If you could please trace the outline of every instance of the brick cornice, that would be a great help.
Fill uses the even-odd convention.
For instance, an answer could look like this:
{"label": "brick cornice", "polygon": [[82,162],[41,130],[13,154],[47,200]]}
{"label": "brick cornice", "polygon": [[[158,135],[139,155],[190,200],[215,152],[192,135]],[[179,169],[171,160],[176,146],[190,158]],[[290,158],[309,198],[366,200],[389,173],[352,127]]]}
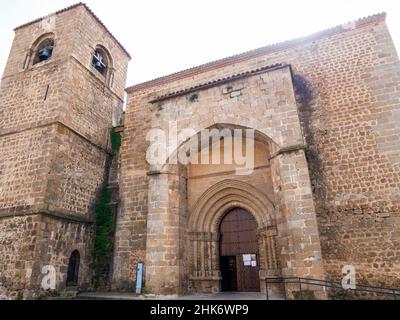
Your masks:
{"label": "brick cornice", "polygon": [[327,29],[308,36],[270,45],[215,61],[198,66],[149,81],[128,87],[125,92],[130,93],[134,91],[139,91],[148,88],[161,85],[182,79],[187,77],[191,77],[212,70],[224,67],[228,65],[244,61],[264,55],[275,52],[302,45],[314,41],[363,27],[373,24],[385,21],[386,17],[386,13],[380,13],[351,22]]}

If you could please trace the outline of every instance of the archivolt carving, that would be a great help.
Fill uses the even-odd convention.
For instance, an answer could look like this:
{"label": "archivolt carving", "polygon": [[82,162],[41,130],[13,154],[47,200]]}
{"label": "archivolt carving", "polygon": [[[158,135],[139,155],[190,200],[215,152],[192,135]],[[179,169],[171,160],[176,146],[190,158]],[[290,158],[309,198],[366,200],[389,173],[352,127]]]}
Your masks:
{"label": "archivolt carving", "polygon": [[263,228],[274,225],[273,217],[274,205],[271,199],[265,194],[256,188],[244,182],[236,180],[225,180],[212,187],[203,194],[197,202],[192,211],[189,220],[189,228],[191,232],[218,232],[220,222],[226,212],[236,207],[240,207],[249,211],[254,216],[257,221],[259,228]]}

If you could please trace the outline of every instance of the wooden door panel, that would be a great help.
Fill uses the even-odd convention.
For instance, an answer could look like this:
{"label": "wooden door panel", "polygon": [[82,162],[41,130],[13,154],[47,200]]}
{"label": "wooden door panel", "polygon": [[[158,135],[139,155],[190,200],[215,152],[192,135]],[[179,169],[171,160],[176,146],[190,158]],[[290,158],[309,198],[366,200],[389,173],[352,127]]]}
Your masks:
{"label": "wooden door panel", "polygon": [[220,264],[221,264],[222,276],[222,291],[234,291],[238,290],[237,275],[237,260],[235,256],[228,256],[226,257],[221,257]]}
{"label": "wooden door panel", "polygon": [[258,255],[257,222],[251,214],[245,210],[241,209],[234,209],[225,216],[221,223],[220,230],[220,244],[221,266],[221,270],[224,279],[223,282],[223,289],[230,287],[226,283],[229,272],[225,270],[226,266],[226,262],[223,262],[226,257],[235,257],[236,263],[236,286],[238,291],[260,291],[258,260],[256,267],[252,266],[245,266],[243,258],[243,255]]}

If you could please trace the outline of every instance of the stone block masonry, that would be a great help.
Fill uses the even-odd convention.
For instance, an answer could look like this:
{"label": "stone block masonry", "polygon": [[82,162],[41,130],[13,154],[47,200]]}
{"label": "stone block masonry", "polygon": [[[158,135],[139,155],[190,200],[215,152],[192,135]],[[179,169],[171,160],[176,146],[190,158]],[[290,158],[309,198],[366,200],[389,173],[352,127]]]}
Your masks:
{"label": "stone block masonry", "polygon": [[[128,88],[128,96],[121,166],[121,194],[124,219],[118,226],[120,247],[117,243],[114,279],[134,282],[134,273],[131,264],[145,259],[146,223],[149,218],[149,194],[153,182],[145,174],[152,171],[145,159],[147,146],[146,134],[151,127],[161,127],[170,121],[177,121],[179,128],[189,127],[199,131],[213,126],[232,125],[253,128],[264,127],[266,136],[278,143],[270,148],[272,179],[264,183],[277,186],[270,196],[278,208],[273,216],[285,218],[276,238],[280,274],[300,274],[317,277],[322,273],[327,279],[340,280],[343,265],[355,265],[358,282],[398,287],[400,254],[399,247],[400,183],[398,117],[400,106],[399,75],[400,63],[385,22],[385,13],[360,20],[350,25],[339,26],[303,39],[258,49]],[[264,72],[260,77],[264,83],[258,88],[254,84],[256,77],[251,77],[251,72],[276,64],[291,65],[290,77],[278,79],[278,72]],[[189,203],[195,203],[201,196],[201,192],[189,191]],[[318,245],[308,244],[308,250],[299,243],[311,238]],[[219,282],[217,278],[201,279],[203,284]],[[203,186],[189,177],[187,185]],[[139,242],[133,241],[129,230],[140,230],[134,236]],[[308,221],[309,213],[315,210],[316,220]],[[199,95],[195,102],[189,101],[192,94]],[[217,172],[209,181],[219,181]],[[258,177],[248,183],[257,185]],[[190,206],[187,211],[189,218],[193,211]],[[239,95],[222,94],[241,91]],[[305,153],[298,159],[303,145]],[[191,277],[191,270],[186,270],[187,277]],[[309,267],[320,258],[322,262]],[[269,274],[276,274],[275,270],[269,270]],[[294,91],[295,101],[290,102]],[[191,250],[189,243],[185,250]]]}
{"label": "stone block masonry", "polygon": [[[10,299],[22,295],[27,298],[36,298],[43,293],[43,269],[49,266],[55,271],[56,281],[55,291],[60,292],[66,289],[71,256],[74,251],[79,251],[79,274],[74,284],[78,290],[87,290],[91,285],[91,269],[94,229],[94,208],[101,189],[108,179],[105,175],[107,159],[112,152],[109,139],[109,130],[114,121],[118,122],[121,114],[129,55],[92,12],[83,3],[17,28],[15,37],[0,89],[0,219],[0,274],[0,286]],[[92,66],[92,57],[97,47],[103,48],[109,55],[108,73],[105,77]],[[38,53],[38,45],[47,38],[52,39],[54,46],[51,59],[34,64]]]}
{"label": "stone block masonry", "polygon": [[[220,254],[221,235],[220,223],[235,208],[247,212],[257,224],[254,253],[257,268],[256,287],[266,291],[265,278],[271,276],[307,277],[341,281],[343,265],[354,265],[358,283],[400,287],[400,62],[385,22],[385,14],[372,16],[300,39],[258,49],[127,88],[128,98],[123,124],[121,118],[129,54],[86,5],[78,4],[18,28],[0,88],[0,297],[15,298],[22,294],[27,298],[38,298],[42,293],[43,268],[50,265],[56,272],[56,291],[65,291],[70,272],[72,252],[78,251],[80,255],[77,289],[85,290],[91,286],[91,258],[94,236],[94,207],[100,191],[108,181],[113,192],[113,209],[117,214],[113,263],[104,279],[110,278],[113,290],[132,291],[136,284],[136,265],[145,262],[144,292],[152,294],[179,294],[220,291],[226,275]],[[171,122],[180,130],[191,127],[198,137],[207,129],[254,129],[254,170],[248,175],[237,175],[233,164],[177,164],[151,165],[145,160],[149,144],[146,136],[151,129],[161,129],[168,134]],[[109,130],[112,123],[118,124],[123,137],[121,150],[107,178],[107,160],[111,154]],[[47,39],[54,43],[52,58],[34,65],[40,42]],[[107,72],[102,74],[91,62],[96,51],[103,53],[108,65]],[[315,291],[313,297],[326,298],[327,292]],[[181,143],[174,152],[184,151],[188,143]],[[197,151],[200,156],[209,151],[201,145]],[[211,147],[223,152],[225,145]],[[247,281],[240,273],[237,281]],[[278,288],[273,288],[273,294],[281,294]]]}

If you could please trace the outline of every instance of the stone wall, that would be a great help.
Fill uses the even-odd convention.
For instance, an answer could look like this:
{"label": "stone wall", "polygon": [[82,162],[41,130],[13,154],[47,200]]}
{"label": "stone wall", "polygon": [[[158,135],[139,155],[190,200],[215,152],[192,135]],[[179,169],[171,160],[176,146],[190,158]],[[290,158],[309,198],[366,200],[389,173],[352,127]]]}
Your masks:
{"label": "stone wall", "polygon": [[1,261],[0,286],[2,295],[1,299],[6,299],[15,298],[26,289],[30,287],[30,280],[27,276],[27,269],[32,269],[35,262],[35,254],[38,248],[38,237],[40,230],[40,216],[24,216],[22,217],[17,217],[4,219],[0,219],[0,250],[2,258]]}
{"label": "stone wall", "polygon": [[55,142],[53,146],[54,156],[47,179],[48,187],[45,202],[48,210],[52,212],[62,212],[67,214],[83,216],[89,219],[93,219],[95,203],[104,182],[106,163],[108,155],[100,148],[81,138],[64,126],[59,125],[54,138]]}
{"label": "stone wall", "polygon": [[46,195],[47,185],[44,175],[46,175],[50,168],[50,160],[49,156],[55,143],[52,142],[55,131],[55,127],[45,127],[3,136],[0,137],[0,146],[2,151],[0,154],[0,168],[1,173],[0,178],[0,215],[18,214],[18,213],[38,210],[44,206],[44,200]]}
{"label": "stone wall", "polygon": [[[400,169],[398,159],[400,152],[398,111],[400,94],[398,85],[400,72],[399,60],[386,25],[384,15],[378,15],[347,24],[305,38],[263,48],[208,64],[129,88],[124,137],[122,150],[121,187],[123,215],[118,226],[115,271],[114,279],[133,283],[135,262],[144,259],[146,230],[148,182],[148,167],[145,160],[147,146],[146,135],[160,104],[149,103],[156,98],[203,84],[278,63],[290,64],[293,71],[292,75],[303,133],[307,143],[306,153],[318,223],[325,271],[328,278],[338,280],[344,265],[355,265],[359,281],[398,287],[399,264],[399,208]],[[209,89],[210,99],[200,93],[201,106],[197,104],[193,111],[220,118],[222,112],[226,117],[226,122],[235,122],[238,118],[238,113],[224,110],[224,106],[215,104],[215,92]],[[259,118],[256,113],[270,106],[246,104],[239,110],[247,115],[245,123],[256,122]],[[172,110],[183,104],[173,98],[162,105],[162,110]],[[185,125],[206,128],[210,122],[196,123],[188,116]],[[188,111],[187,105],[177,113],[179,119],[183,119]],[[251,93],[252,100],[257,100],[257,94]]]}
{"label": "stone wall", "polygon": [[35,292],[40,292],[43,275],[42,270],[44,266],[49,265],[53,266],[56,271],[56,292],[62,292],[66,287],[67,273],[69,260],[73,251],[78,250],[80,254],[80,267],[78,281],[78,290],[86,290],[91,286],[92,274],[90,267],[92,256],[93,227],[91,223],[88,224],[78,220],[74,221],[70,219],[56,219],[52,216],[42,215],[40,219],[39,232],[37,239],[37,249],[35,257],[35,263],[32,271],[31,286]]}
{"label": "stone wall", "polygon": [[[171,179],[178,174],[169,166],[158,168],[148,165],[145,160],[148,143],[146,139],[147,132],[154,128],[161,129],[167,133],[171,132],[170,124],[176,124],[178,133],[181,129],[190,128],[200,135],[201,131],[208,128],[220,128],[225,124],[233,128],[242,127],[254,129],[268,147],[260,161],[268,168],[269,157],[280,158],[276,151],[289,152],[304,148],[304,143],[293,89],[291,68],[286,65],[276,65],[233,77],[228,81],[219,81],[203,88],[199,82],[196,102],[190,99],[191,92],[163,97],[154,102],[150,102],[157,98],[154,92],[150,94],[139,92],[130,97],[125,124],[126,128],[122,154],[121,199],[130,203],[132,193],[127,189],[134,187],[128,183],[133,175],[144,176],[149,174],[148,195],[148,212],[144,206],[125,209],[124,215],[136,216],[138,208],[143,209],[147,217],[147,227],[143,235],[146,239],[146,291],[166,294],[187,292],[188,288],[183,285],[191,276],[196,283],[195,287],[214,291],[218,289],[218,257],[214,257],[216,250],[210,256],[209,242],[217,249],[218,222],[224,213],[220,208],[231,209],[232,204],[242,206],[258,216],[259,228],[278,228],[281,238],[277,242],[280,252],[286,252],[287,256],[279,254],[287,268],[282,269],[285,275],[294,275],[323,277],[321,257],[317,227],[311,195],[311,191],[305,159],[301,162],[302,153],[285,164],[279,161],[275,162],[275,169],[282,169],[295,167],[299,169],[286,179],[292,179],[292,184],[284,179],[273,186],[271,178],[263,181],[261,175],[254,179],[247,177],[251,186],[257,186],[256,193],[262,193],[263,201],[267,201],[266,190],[273,194],[272,198],[282,193],[282,202],[279,208],[280,213],[267,218],[268,207],[255,208],[246,192],[232,196],[230,203],[208,204],[209,211],[197,211],[192,207],[181,207],[182,212],[177,214],[176,202],[185,205],[178,199],[187,195]],[[200,259],[201,269],[193,270],[184,267],[179,258],[182,251],[186,257],[186,265],[194,265],[190,259]],[[211,166],[208,171],[216,183],[228,177],[216,177],[226,166],[222,163],[215,172]],[[114,279],[122,273],[129,275],[129,270],[126,265],[114,265]],[[131,133],[129,120],[142,118],[140,130],[132,130],[132,136],[126,137]],[[196,197],[192,189],[194,182],[189,179],[188,203],[192,205],[196,203]],[[124,236],[132,237],[127,231],[135,222],[128,224],[125,220],[118,228],[125,231]],[[309,263],[299,262],[291,267],[289,259],[309,259]],[[212,270],[204,269],[209,263],[202,258],[207,256],[214,261]],[[130,114],[129,109],[130,105],[142,107],[134,114]],[[134,150],[127,152],[129,140],[136,141]],[[300,236],[302,223],[307,224],[307,232]],[[199,222],[206,219],[197,215],[210,214],[208,222]],[[191,252],[191,242],[200,247]],[[165,272],[173,273],[168,278],[164,277]],[[304,252],[297,255],[301,244]],[[265,243],[261,244],[260,251],[264,250]],[[179,228],[183,231],[180,235],[176,233]],[[120,258],[117,246],[116,259]],[[235,181],[241,179],[232,174]],[[193,224],[197,218],[200,225]],[[293,245],[293,241],[298,241],[298,246]],[[166,245],[170,238],[174,242]],[[130,244],[125,238],[123,243]],[[263,277],[266,271],[263,265]],[[127,279],[133,279],[132,273]],[[295,238],[294,232],[300,234]],[[179,246],[183,240],[184,246]],[[183,278],[176,277],[183,274]]]}
{"label": "stone wall", "polygon": [[[253,186],[267,194],[270,199],[273,199],[274,195],[271,180],[271,170],[268,158],[270,155],[267,144],[257,141],[254,143],[255,155],[254,170],[250,175],[236,176],[236,164],[225,164],[223,157],[225,151],[224,148],[224,143],[222,140],[220,146],[221,164],[223,165],[192,164],[188,166],[188,206],[189,210],[194,208],[200,197],[212,186],[224,180],[237,179]],[[242,148],[242,150],[246,150],[245,142]],[[206,152],[202,149],[200,156]],[[213,150],[209,150],[209,154],[212,154]],[[233,152],[230,149],[228,153]],[[244,166],[238,166],[239,168]]]}
{"label": "stone wall", "polygon": [[11,133],[53,122],[59,117],[58,111],[61,104],[60,94],[63,90],[66,78],[67,65],[54,57],[54,59],[44,63],[6,77],[2,79],[0,89],[1,104],[0,113],[0,135]]}
{"label": "stone wall", "polygon": [[[271,248],[263,258],[267,267],[263,274],[304,275],[339,280],[343,265],[355,265],[358,281],[376,285],[399,286],[400,232],[400,63],[385,22],[385,15],[377,15],[321,32],[309,37],[262,48],[191,69],[129,88],[120,161],[121,167],[113,186],[120,191],[113,271],[113,288],[132,289],[135,284],[137,262],[146,262],[146,291],[161,293],[184,293],[190,286],[191,261],[187,260],[192,249],[190,241],[190,220],[199,198],[223,181],[217,176],[227,168],[220,167],[202,182],[183,167],[152,168],[146,161],[147,133],[152,127],[167,130],[168,123],[177,121],[178,129],[190,127],[198,133],[207,128],[222,124],[256,129],[266,140],[267,150],[263,171],[250,179],[236,179],[258,193],[268,194],[273,201],[274,213],[266,201],[264,208],[248,207],[263,227],[261,245]],[[0,266],[0,294],[14,298],[22,291],[28,298],[39,291],[42,267],[51,263],[57,271],[57,289],[64,290],[69,256],[76,249],[81,253],[82,271],[78,286],[88,288],[91,276],[89,268],[93,233],[93,210],[100,187],[105,181],[106,158],[110,155],[108,127],[120,117],[129,57],[126,51],[86,6],[79,4],[18,28],[0,87],[0,252],[3,258]],[[56,41],[51,60],[32,66],[32,51],[42,35],[52,35]],[[109,84],[91,65],[92,54],[98,44],[107,49],[111,57]],[[200,236],[216,246],[214,224]],[[216,225],[221,213],[214,212],[207,219]],[[217,276],[204,286],[212,289]],[[239,190],[237,201],[246,191]],[[192,93],[198,94],[197,99],[191,100]]]}
{"label": "stone wall", "polygon": [[0,287],[5,287],[4,298],[13,299],[22,296],[27,299],[43,297],[48,294],[42,287],[42,281],[49,272],[44,267],[49,266],[54,267],[56,274],[56,291],[61,292],[66,288],[66,275],[70,256],[73,251],[78,250],[81,255],[81,260],[78,287],[82,290],[88,289],[91,283],[91,272],[90,268],[93,231],[91,225],[83,224],[79,221],[74,222],[62,219],[55,219],[51,216],[41,215],[31,215],[29,216],[4,218],[0,220],[0,248],[2,255],[2,271],[0,277]]}

